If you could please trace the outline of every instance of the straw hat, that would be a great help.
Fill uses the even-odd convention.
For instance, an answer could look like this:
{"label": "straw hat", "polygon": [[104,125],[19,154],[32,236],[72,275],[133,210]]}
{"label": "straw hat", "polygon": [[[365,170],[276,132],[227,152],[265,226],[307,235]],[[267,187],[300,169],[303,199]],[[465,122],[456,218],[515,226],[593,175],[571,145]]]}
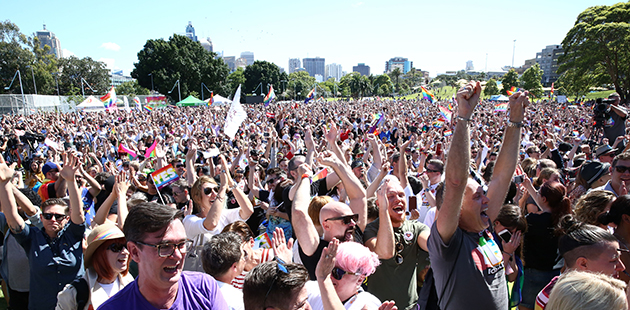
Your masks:
{"label": "straw hat", "polygon": [[84,253],[84,265],[86,268],[91,267],[91,262],[92,256],[98,247],[103,243],[108,240],[123,238],[125,238],[124,234],[115,224],[111,223],[106,223],[96,227],[92,230],[87,239],[88,246]]}

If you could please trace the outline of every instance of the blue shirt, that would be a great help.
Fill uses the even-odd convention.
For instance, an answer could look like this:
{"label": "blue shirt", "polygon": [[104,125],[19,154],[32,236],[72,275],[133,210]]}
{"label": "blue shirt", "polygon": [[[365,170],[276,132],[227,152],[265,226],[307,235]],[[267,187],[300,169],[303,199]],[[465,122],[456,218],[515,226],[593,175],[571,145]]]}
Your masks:
{"label": "blue shirt", "polygon": [[12,233],[17,241],[24,249],[29,259],[30,271],[30,284],[29,309],[54,309],[57,301],[57,295],[66,285],[84,274],[82,240],[86,228],[85,224],[77,225],[70,221],[59,233],[57,238],[51,240],[49,236],[42,230],[26,225],[22,232],[16,234]]}

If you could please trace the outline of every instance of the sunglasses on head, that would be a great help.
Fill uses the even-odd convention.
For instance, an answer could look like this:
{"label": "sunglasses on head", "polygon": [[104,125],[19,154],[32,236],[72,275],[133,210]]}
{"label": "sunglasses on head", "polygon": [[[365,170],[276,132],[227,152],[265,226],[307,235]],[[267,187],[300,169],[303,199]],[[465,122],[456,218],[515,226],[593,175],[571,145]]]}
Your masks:
{"label": "sunglasses on head", "polygon": [[127,247],[125,243],[112,243],[106,248],[109,250],[115,253],[122,251],[122,249],[126,249]]}
{"label": "sunglasses on head", "polygon": [[66,218],[66,215],[64,214],[46,213],[43,213],[42,215],[44,219],[49,220],[50,220],[54,217],[57,221],[61,221],[62,219]]}
{"label": "sunglasses on head", "polygon": [[344,277],[343,276],[347,274],[352,275],[363,275],[360,273],[354,273],[346,271],[338,267],[334,267],[331,273],[332,277],[336,279],[336,280],[340,280]]}
{"label": "sunglasses on head", "polygon": [[630,167],[618,165],[616,165],[615,168],[616,171],[620,173],[623,173],[627,171],[630,171]]}
{"label": "sunglasses on head", "polygon": [[354,221],[356,223],[358,222],[359,216],[358,214],[352,214],[354,215],[350,215],[335,217],[326,219],[325,221],[329,221],[342,220],[344,225],[347,225],[351,223],[351,221]]}
{"label": "sunglasses on head", "polygon": [[203,191],[205,195],[211,195],[212,192],[217,193],[219,192],[219,188],[217,187],[205,187]]}

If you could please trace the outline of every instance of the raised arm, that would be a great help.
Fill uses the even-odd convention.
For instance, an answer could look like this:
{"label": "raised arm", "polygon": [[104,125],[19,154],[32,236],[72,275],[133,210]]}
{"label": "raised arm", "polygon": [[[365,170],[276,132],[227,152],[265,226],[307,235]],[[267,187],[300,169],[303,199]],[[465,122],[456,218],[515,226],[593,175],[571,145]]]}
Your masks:
{"label": "raised arm", "polygon": [[510,114],[510,119],[505,130],[503,142],[497,158],[491,181],[488,186],[487,196],[489,200],[487,214],[492,222],[495,220],[504,201],[506,196],[516,167],[520,142],[520,134],[524,117],[524,112],[529,102],[528,93],[526,90],[524,93],[520,92],[515,93],[509,98]]}
{"label": "raised arm", "polygon": [[458,118],[450,149],[445,171],[445,195],[439,215],[436,221],[437,229],[440,236],[445,243],[449,243],[458,226],[460,214],[464,193],[468,180],[469,174],[470,152],[470,135],[468,126],[472,116],[474,108],[478,104],[481,91],[481,87],[479,82],[475,83],[471,82],[458,91],[457,95],[458,107]]}
{"label": "raised arm", "polygon": [[194,164],[196,160],[197,152],[197,143],[196,139],[190,139],[188,147],[188,151],[186,155],[186,179],[188,187],[191,189],[197,178],[195,170]]}
{"label": "raised arm", "polygon": [[116,177],[116,182],[114,186],[114,192],[116,192],[118,207],[117,225],[122,231],[124,224],[125,220],[128,213],[127,200],[126,194],[130,186],[129,178],[127,173],[123,169]]}
{"label": "raised arm", "polygon": [[366,240],[365,244],[369,249],[377,254],[379,259],[386,260],[392,258],[395,253],[395,243],[392,223],[389,214],[389,206],[387,188],[387,182],[395,182],[391,179],[386,179],[382,185],[379,188],[377,192],[377,203],[379,211],[379,227],[376,237]]}
{"label": "raised arm", "polygon": [[342,163],[340,159],[336,157],[331,151],[326,151],[319,154],[318,158],[318,162],[323,165],[331,167],[335,172],[336,175],[341,179],[349,200],[349,206],[353,212],[359,215],[359,219],[357,224],[363,231],[367,223],[367,204],[366,193],[359,180],[347,164]]}
{"label": "raised arm", "polygon": [[62,170],[60,171],[60,175],[67,183],[68,193],[70,200],[70,220],[75,224],[80,225],[84,223],[85,221],[80,194],[76,182],[75,176],[81,165],[81,163],[77,156],[73,153],[66,153],[63,157],[64,164]]}
{"label": "raised arm", "polygon": [[298,178],[294,186],[296,190],[292,208],[292,219],[291,223],[302,250],[306,255],[311,256],[316,250],[320,242],[319,235],[308,213],[308,209],[310,201],[310,182],[311,170],[306,164],[302,164],[297,169],[298,175],[303,177]]}
{"label": "raised arm", "polygon": [[25,222],[19,215],[15,198],[12,193],[14,186],[11,182],[14,172],[10,167],[6,165],[4,159],[0,154],[0,204],[7,221],[7,223],[11,231],[16,234],[22,232],[25,226]]}

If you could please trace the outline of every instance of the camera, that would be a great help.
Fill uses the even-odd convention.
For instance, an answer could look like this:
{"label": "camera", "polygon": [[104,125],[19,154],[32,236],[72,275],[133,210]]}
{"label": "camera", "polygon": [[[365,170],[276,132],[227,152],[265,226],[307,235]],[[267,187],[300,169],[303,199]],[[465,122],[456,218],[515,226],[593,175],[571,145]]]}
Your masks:
{"label": "camera", "polygon": [[593,108],[594,118],[595,122],[594,123],[594,127],[604,127],[606,121],[610,118],[611,104],[616,101],[613,99],[608,99],[598,98]]}

